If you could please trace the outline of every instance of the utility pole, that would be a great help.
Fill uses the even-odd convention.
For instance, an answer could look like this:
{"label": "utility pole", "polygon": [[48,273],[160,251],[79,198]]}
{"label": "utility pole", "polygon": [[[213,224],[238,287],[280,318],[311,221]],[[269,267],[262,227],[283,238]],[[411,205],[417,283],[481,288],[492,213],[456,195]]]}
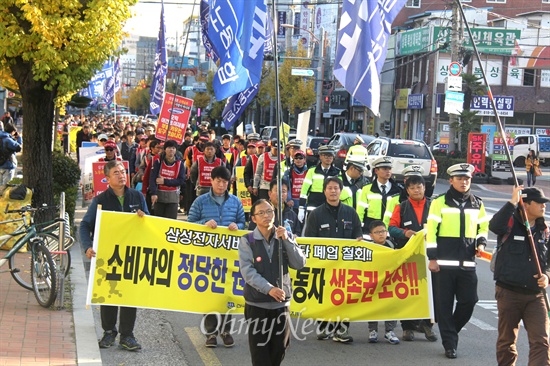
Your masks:
{"label": "utility pole", "polygon": [[[451,40],[451,62],[458,62],[459,48],[459,44],[461,36],[459,33],[458,12],[458,7],[457,0],[452,0],[452,17]],[[455,126],[459,119],[457,115],[453,114],[449,114],[449,147],[448,151],[452,152],[456,150],[456,145],[455,140],[456,134],[456,130]]]}
{"label": "utility pole", "polygon": [[317,70],[317,87],[316,96],[317,98],[315,114],[315,123],[314,134],[321,123],[322,105],[322,92],[324,77],[325,38],[325,32],[323,27],[321,27],[321,33],[319,43],[319,58]]}

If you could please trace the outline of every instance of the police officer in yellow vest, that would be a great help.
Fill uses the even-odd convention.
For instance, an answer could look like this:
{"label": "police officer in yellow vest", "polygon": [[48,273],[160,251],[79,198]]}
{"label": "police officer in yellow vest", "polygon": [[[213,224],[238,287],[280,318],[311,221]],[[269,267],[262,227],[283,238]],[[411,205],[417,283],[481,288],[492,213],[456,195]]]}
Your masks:
{"label": "police officer in yellow vest", "polygon": [[474,166],[464,163],[451,166],[447,171],[450,177],[451,188],[445,193],[432,201],[428,215],[426,243],[429,262],[429,270],[433,272],[436,316],[446,357],[452,359],[457,357],[458,333],[469,320],[478,300],[476,266],[474,256],[479,257],[484,250],[487,242],[489,216],[487,216],[481,199],[472,194],[470,188]]}
{"label": "police officer in yellow vest", "polygon": [[389,203],[394,206],[399,203],[400,196],[403,188],[396,181],[391,178],[392,174],[393,159],[391,157],[383,156],[373,161],[373,172],[375,180],[370,184],[363,187],[357,207],[357,211],[360,219],[363,223],[363,232],[368,233],[369,223],[375,220],[383,220],[384,214]]}
{"label": "police officer in yellow vest", "polygon": [[305,218],[306,208],[309,213],[325,202],[325,196],[323,192],[323,186],[325,178],[330,177],[336,177],[340,178],[341,170],[333,165],[335,152],[332,146],[323,145],[319,147],[318,151],[319,153],[320,161],[315,168],[310,168],[304,180],[301,191],[298,218],[303,223]]}
{"label": "police officer in yellow vest", "polygon": [[344,169],[347,165],[352,156],[355,161],[363,161],[366,168],[368,160],[368,152],[367,148],[363,145],[365,142],[363,138],[358,134],[355,139],[353,144],[348,150],[344,163]]}
{"label": "police officer in yellow vest", "polygon": [[347,165],[347,168],[342,175],[343,188],[340,197],[340,201],[345,204],[352,207],[357,211],[357,206],[361,193],[362,188],[369,182],[363,175],[364,169],[364,161],[352,156]]}

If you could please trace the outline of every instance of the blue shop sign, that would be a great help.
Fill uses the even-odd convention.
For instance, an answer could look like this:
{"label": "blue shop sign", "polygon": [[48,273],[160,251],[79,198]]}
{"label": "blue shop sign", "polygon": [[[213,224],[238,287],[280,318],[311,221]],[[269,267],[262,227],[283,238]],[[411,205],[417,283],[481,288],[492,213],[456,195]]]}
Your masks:
{"label": "blue shop sign", "polygon": [[408,97],[408,109],[423,109],[424,107],[424,94],[409,94]]}

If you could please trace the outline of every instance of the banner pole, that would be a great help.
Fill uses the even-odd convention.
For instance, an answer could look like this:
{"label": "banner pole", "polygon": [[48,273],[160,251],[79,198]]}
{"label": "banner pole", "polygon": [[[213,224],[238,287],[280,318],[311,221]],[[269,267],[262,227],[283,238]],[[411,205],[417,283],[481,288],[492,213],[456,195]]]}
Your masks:
{"label": "banner pole", "polygon": [[[465,15],[463,7],[460,0],[455,0],[458,5],[464,24],[466,28],[472,44],[476,58],[478,62],[487,91],[488,96],[497,122],[498,128],[502,137],[507,159],[510,165],[512,176],[515,182],[515,186],[519,186],[517,175],[514,168],[513,163],[504,128],[500,119],[493,96],[477,47],[476,43],[472,35],[471,30]],[[518,208],[524,222],[530,247],[533,254],[533,260],[536,266],[537,273],[539,277],[543,275],[541,268],[537,250],[535,245],[523,200],[520,194]],[[547,310],[550,315],[550,302],[548,298],[548,295],[545,289],[541,289],[545,302]]]}

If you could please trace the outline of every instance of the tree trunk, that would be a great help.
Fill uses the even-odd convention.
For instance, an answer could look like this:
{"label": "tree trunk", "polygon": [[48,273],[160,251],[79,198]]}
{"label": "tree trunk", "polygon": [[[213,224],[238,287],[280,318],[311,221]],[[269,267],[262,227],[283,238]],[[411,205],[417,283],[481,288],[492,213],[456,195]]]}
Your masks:
{"label": "tree trunk", "polygon": [[[33,190],[33,206],[38,207],[43,204],[54,205],[52,163],[52,134],[54,110],[54,100],[57,90],[45,90],[45,82],[35,80],[30,63],[18,62],[11,66],[13,75],[18,84],[22,97],[22,102],[25,113],[23,127],[23,183]],[[37,223],[55,216],[55,211],[48,210],[36,216]]]}

